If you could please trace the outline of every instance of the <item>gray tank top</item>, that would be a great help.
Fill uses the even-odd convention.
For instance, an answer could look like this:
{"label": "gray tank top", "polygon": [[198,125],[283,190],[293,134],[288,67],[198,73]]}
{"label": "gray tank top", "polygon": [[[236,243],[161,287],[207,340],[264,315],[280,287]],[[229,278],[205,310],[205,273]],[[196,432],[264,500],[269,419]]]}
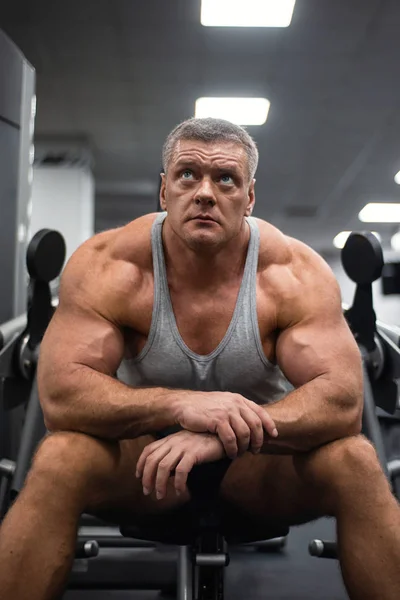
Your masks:
{"label": "gray tank top", "polygon": [[256,279],[259,245],[259,232],[256,220],[250,217],[246,219],[250,227],[250,239],[242,281],[232,319],[224,337],[217,347],[210,354],[200,355],[189,349],[183,340],[178,330],[169,292],[161,233],[166,213],[160,213],[155,219],[152,229],[152,243],[154,278],[154,300],[151,327],[146,345],[136,357],[123,360],[118,371],[118,378],[130,386],[139,387],[162,387],[180,389],[211,391],[228,391],[238,393],[260,404],[270,403],[279,399],[287,392],[290,386],[278,366],[273,365],[264,355],[259,332],[256,308]]}

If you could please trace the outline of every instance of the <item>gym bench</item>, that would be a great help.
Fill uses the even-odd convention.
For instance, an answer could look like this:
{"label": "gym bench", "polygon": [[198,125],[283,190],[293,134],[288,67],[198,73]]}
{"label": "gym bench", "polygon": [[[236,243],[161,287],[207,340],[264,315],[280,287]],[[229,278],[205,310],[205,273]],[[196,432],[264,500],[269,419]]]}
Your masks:
{"label": "gym bench", "polygon": [[167,520],[163,517],[153,516],[142,520],[141,526],[121,526],[122,536],[179,546],[177,577],[177,600],[222,600],[224,596],[224,583],[225,567],[229,565],[228,544],[248,544],[259,541],[274,540],[274,549],[283,548],[289,528],[281,526],[264,529],[256,520],[250,525],[246,519],[246,530],[240,531],[240,522],[235,522],[235,537],[229,536],[229,516],[221,512],[221,508],[218,501],[218,491],[222,480],[230,464],[229,460],[225,459],[217,462],[195,467],[188,476],[188,488],[191,494],[191,501],[184,507],[179,510],[179,524],[174,523],[173,515]]}

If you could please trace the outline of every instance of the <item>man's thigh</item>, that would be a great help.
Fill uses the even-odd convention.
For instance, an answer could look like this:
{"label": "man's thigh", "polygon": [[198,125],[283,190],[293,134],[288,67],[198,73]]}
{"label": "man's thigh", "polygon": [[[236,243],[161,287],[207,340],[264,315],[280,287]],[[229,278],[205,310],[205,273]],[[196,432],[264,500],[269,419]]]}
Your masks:
{"label": "man's thigh", "polygon": [[321,506],[321,500],[315,488],[311,488],[299,477],[294,464],[292,456],[256,455],[247,453],[232,463],[222,483],[220,490],[220,498],[222,506],[222,513],[226,514],[227,528],[232,522],[232,529],[239,521],[245,529],[248,518],[250,528],[255,521],[268,532],[269,525],[273,529],[286,526],[299,525],[316,519],[325,516]]}
{"label": "man's thigh", "polygon": [[[221,513],[224,517],[225,529],[236,529],[240,523],[240,529],[245,531],[248,523],[248,528],[261,527],[268,533],[269,527],[274,534],[276,527],[299,524],[313,520],[323,515],[314,489],[309,489],[296,473],[292,456],[282,456],[254,455],[248,453],[232,462],[221,484],[219,497]],[[135,475],[137,462],[145,446],[155,440],[152,436],[145,436],[132,440],[123,440],[118,443],[118,459],[116,467],[99,493],[93,496],[91,503],[84,511],[104,520],[119,524],[139,524],[145,522],[148,515],[150,523],[153,516],[162,520],[165,514],[166,523],[171,517],[178,520],[182,511],[182,519],[185,519],[185,508],[190,500],[190,494],[177,496],[171,478],[168,485],[166,497],[162,501],[157,500],[154,493],[149,496],[144,496],[141,481]],[[208,471],[212,465],[202,465],[201,470]]]}
{"label": "man's thigh", "polygon": [[141,521],[143,516],[169,514],[187,503],[190,495],[177,496],[171,479],[168,485],[166,497],[160,501],[156,499],[155,492],[148,496],[144,496],[141,480],[136,477],[136,466],[139,458],[145,446],[154,441],[154,437],[147,435],[135,439],[125,440],[116,443],[117,448],[109,448],[119,456],[114,471],[105,478],[104,483],[99,492],[93,495],[89,505],[85,508],[85,512],[107,521],[119,524],[129,523],[134,524]]}

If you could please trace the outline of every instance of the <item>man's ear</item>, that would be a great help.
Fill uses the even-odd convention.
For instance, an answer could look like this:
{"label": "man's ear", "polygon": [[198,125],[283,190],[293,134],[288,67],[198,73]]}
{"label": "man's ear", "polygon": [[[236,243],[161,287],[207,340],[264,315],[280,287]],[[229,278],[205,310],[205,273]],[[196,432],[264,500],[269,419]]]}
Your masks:
{"label": "man's ear", "polygon": [[166,177],[165,173],[160,173],[161,181],[159,196],[160,206],[163,211],[167,211],[166,193],[165,195],[166,189]]}
{"label": "man's ear", "polygon": [[255,201],[255,184],[256,180],[254,178],[250,184],[248,192],[248,202],[245,213],[245,216],[250,216],[252,213],[254,207]]}

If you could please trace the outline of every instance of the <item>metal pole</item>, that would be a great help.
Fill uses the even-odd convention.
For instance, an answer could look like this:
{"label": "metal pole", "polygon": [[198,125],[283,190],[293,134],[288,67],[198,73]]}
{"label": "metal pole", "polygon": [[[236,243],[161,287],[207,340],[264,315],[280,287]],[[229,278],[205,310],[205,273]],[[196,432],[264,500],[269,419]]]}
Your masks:
{"label": "metal pole", "polygon": [[194,600],[193,596],[192,573],[191,546],[179,546],[178,559],[178,583],[177,596],[178,600]]}
{"label": "metal pole", "polygon": [[381,431],[378,418],[376,414],[376,407],[368,371],[364,360],[363,359],[364,382],[364,393],[363,424],[363,431],[367,438],[371,441],[374,446],[383,470],[388,479],[390,479],[387,464],[387,458]]}
{"label": "metal pole", "polygon": [[26,313],[25,313],[0,325],[0,350],[10,342],[16,335],[21,333],[26,326],[27,322],[27,317]]}
{"label": "metal pole", "polygon": [[11,487],[11,497],[13,500],[23,487],[26,477],[31,465],[31,461],[37,446],[46,433],[42,410],[40,405],[37,385],[36,372],[33,380],[31,392],[28,403],[25,420],[22,432],[20,446],[16,462],[16,468]]}

